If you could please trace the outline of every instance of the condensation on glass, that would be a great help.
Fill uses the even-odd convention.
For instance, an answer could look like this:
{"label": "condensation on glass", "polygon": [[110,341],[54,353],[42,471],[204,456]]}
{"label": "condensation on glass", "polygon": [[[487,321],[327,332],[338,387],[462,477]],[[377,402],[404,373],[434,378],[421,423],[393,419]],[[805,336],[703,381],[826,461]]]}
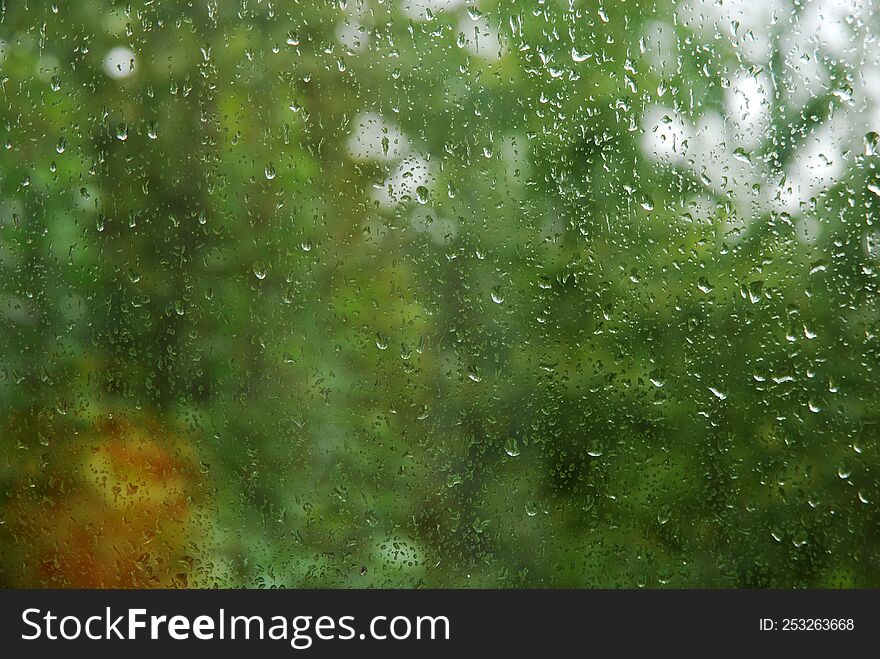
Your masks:
{"label": "condensation on glass", "polygon": [[870,0],[634,0],[432,0],[52,2],[5,2],[0,13],[0,586],[126,587],[875,587],[879,585],[880,311],[880,16]]}

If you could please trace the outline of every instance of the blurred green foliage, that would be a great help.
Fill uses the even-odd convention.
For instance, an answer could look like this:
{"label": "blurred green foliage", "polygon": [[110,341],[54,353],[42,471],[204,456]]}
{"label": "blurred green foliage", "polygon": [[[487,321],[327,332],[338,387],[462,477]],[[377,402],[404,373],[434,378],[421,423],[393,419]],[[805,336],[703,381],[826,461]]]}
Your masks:
{"label": "blurred green foliage", "polygon": [[[804,157],[803,139],[863,101],[848,61],[825,56],[823,88],[801,104],[784,92],[795,80],[773,30],[751,38],[774,43],[769,61],[756,65],[739,45],[746,33],[720,20],[707,31],[681,18],[683,2],[490,1],[484,3],[242,0],[46,2],[6,2],[0,12],[0,190],[0,428],[0,581],[5,585],[172,585],[272,587],[863,587],[880,585],[877,263],[871,248],[876,157],[859,142],[825,154],[847,166],[794,211],[756,202]],[[687,156],[666,162],[646,152],[651,108],[669,107],[660,126],[715,113],[730,120],[726,96],[740,71],[774,80],[767,133],[741,160],[764,168],[756,183],[723,168],[714,178]],[[145,488],[161,499],[172,475],[185,472],[185,505],[169,513],[180,525],[134,524],[146,511],[124,501]],[[102,471],[87,460],[108,445],[141,452],[110,419],[145,430],[154,457],[124,473]],[[67,522],[94,540],[72,548],[53,522],[69,502],[79,502]],[[778,1],[780,35],[796,23],[803,8]],[[676,45],[676,55],[658,65],[657,24]],[[112,546],[101,570],[79,558]],[[797,233],[803,215],[821,229],[808,241]],[[117,493],[88,506],[90,490]],[[129,532],[106,521],[121,510]]]}

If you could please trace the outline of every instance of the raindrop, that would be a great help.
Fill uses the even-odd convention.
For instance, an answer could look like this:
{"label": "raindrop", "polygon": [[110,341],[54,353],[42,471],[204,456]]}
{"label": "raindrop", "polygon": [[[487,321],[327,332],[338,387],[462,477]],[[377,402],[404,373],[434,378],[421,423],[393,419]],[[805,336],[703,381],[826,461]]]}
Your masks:
{"label": "raindrop", "polygon": [[876,131],[871,131],[866,133],[864,139],[864,145],[865,155],[870,156],[877,155],[878,140],[880,140],[880,136]]}
{"label": "raindrop", "polygon": [[571,57],[574,62],[578,63],[583,62],[589,59],[593,54],[586,52],[580,52],[573,47],[571,50]]}
{"label": "raindrop", "polygon": [[108,52],[104,60],[104,71],[111,77],[117,79],[122,79],[128,77],[134,72],[136,64],[135,55],[130,49],[123,47],[115,47]]}
{"label": "raindrop", "polygon": [[757,304],[762,298],[762,293],[764,284],[763,280],[756,280],[749,283],[748,290],[748,297],[751,304]]}
{"label": "raindrop", "polygon": [[723,400],[727,399],[728,395],[720,390],[713,387],[708,387],[709,391],[718,399],[723,401]]}
{"label": "raindrop", "polygon": [[733,157],[737,160],[743,163],[749,165],[753,165],[751,155],[744,149],[740,147],[733,150]]}
{"label": "raindrop", "polygon": [[422,205],[426,204],[429,200],[429,192],[427,188],[422,185],[416,186],[416,199],[418,203]]}

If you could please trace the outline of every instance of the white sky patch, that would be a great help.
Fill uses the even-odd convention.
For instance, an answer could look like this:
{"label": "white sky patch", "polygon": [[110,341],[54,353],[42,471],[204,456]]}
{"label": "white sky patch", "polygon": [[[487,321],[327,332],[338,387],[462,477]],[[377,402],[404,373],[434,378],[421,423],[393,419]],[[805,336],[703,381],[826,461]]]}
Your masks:
{"label": "white sky patch", "polygon": [[[880,65],[878,65],[879,54],[875,52],[866,53],[866,60],[856,72],[853,81],[854,108],[849,111],[850,125],[854,134],[853,141],[857,149],[864,152],[866,134],[870,131],[880,133]],[[858,111],[858,121],[852,116]]]}
{"label": "white sky patch", "polygon": [[785,72],[781,83],[789,104],[794,107],[802,107],[818,94],[822,93],[827,87],[829,78],[824,66],[817,59],[818,50],[816,45],[810,43],[811,35],[802,33],[797,28],[790,31],[781,41],[782,53],[784,53]]}
{"label": "white sky patch", "polygon": [[426,158],[417,155],[404,158],[385,181],[382,187],[374,191],[374,197],[382,206],[391,207],[398,203],[407,199],[416,199],[418,188],[422,187],[428,189],[432,188],[432,180],[430,172],[430,164]]}
{"label": "white sky patch", "polygon": [[701,117],[698,121],[696,128],[693,153],[693,168],[704,180],[708,179],[708,186],[717,192],[723,192],[725,188],[724,182],[725,178],[729,183],[731,171],[735,162],[731,154],[733,150],[728,141],[728,134],[724,121],[720,115],[714,112],[710,112]]}
{"label": "white sky patch", "polygon": [[123,79],[128,77],[133,74],[136,68],[136,57],[134,52],[127,48],[123,47],[114,47],[105,56],[103,63],[105,73],[112,78],[117,79]]}
{"label": "white sky patch", "polygon": [[[685,167],[700,179],[707,193],[736,201],[730,215],[744,231],[752,220],[772,210],[792,215],[798,240],[813,245],[824,227],[810,211],[811,200],[840,183],[853,155],[864,152],[867,131],[880,132],[880,54],[865,25],[876,4],[873,0],[809,0],[796,12],[792,0],[723,0],[683,0],[676,10],[679,23],[707,46],[724,39],[742,54],[741,70],[731,72],[721,113],[705,109],[697,102],[691,121],[660,106],[647,107],[643,117],[643,148],[647,156],[666,165]],[[834,96],[828,112],[807,135],[774,135],[770,120],[780,103],[796,111],[829,94]],[[772,173],[763,148],[773,139],[799,140],[783,172]],[[650,48],[651,40],[659,42],[660,25],[649,24],[644,35],[648,47],[644,55],[657,69],[667,63]],[[783,54],[783,73],[771,81],[769,64],[774,51]],[[847,79],[834,82],[826,62],[830,60],[843,66]]]}
{"label": "white sky patch", "polygon": [[427,12],[429,11],[434,14],[443,11],[448,11],[457,9],[465,5],[466,0],[401,0],[400,7],[408,18],[419,21],[427,20]]}
{"label": "white sky patch", "polygon": [[644,135],[643,140],[643,149],[650,157],[659,162],[669,164],[678,163],[684,160],[688,146],[688,142],[692,136],[692,129],[680,115],[671,109],[656,105],[649,108],[645,114],[643,122]]}
{"label": "white sky patch", "polygon": [[348,0],[342,8],[346,13],[347,15],[355,18],[362,19],[373,13],[372,11],[369,0]]}
{"label": "white sky patch", "polygon": [[856,93],[858,97],[864,100],[866,107],[870,108],[872,116],[868,121],[871,130],[877,131],[880,126],[880,67],[876,64],[866,64],[858,73],[857,79],[858,84]]}
{"label": "white sky patch", "polygon": [[458,30],[464,39],[464,46],[471,55],[490,61],[497,61],[501,57],[503,48],[499,32],[489,23],[485,16],[479,18],[475,21],[466,15],[458,24]]}
{"label": "white sky patch", "polygon": [[409,141],[400,129],[377,113],[368,112],[359,115],[353,123],[352,130],[347,146],[352,157],[358,160],[372,160],[389,162],[397,160],[409,152]]}
{"label": "white sky patch", "polygon": [[644,32],[645,55],[653,66],[657,68],[664,76],[670,76],[676,71],[678,63],[678,47],[674,27],[665,23],[656,21],[648,24]]}
{"label": "white sky patch", "polygon": [[716,31],[737,44],[744,56],[750,61],[767,61],[772,53],[773,43],[768,37],[774,15],[780,18],[791,11],[789,3],[784,0],[726,0],[722,2],[706,2],[702,0],[690,0],[680,5],[678,9],[679,21],[704,37],[712,38]]}
{"label": "white sky patch", "polygon": [[337,26],[336,35],[337,41],[351,52],[358,53],[362,52],[368,47],[370,40],[370,33],[368,29],[356,21],[345,21]]}
{"label": "white sky patch", "polygon": [[862,0],[818,0],[813,4],[806,6],[799,22],[801,33],[805,39],[842,60],[851,60],[853,54],[857,54],[860,49],[853,47],[859,43],[853,39],[857,34],[858,17],[867,12],[866,3]]}
{"label": "white sky patch", "polygon": [[733,130],[735,140],[745,148],[750,150],[759,146],[766,137],[769,122],[772,93],[771,81],[766,74],[751,75],[746,71],[741,71],[734,78],[733,82],[726,91],[726,99],[729,121]]}
{"label": "white sky patch", "polygon": [[844,169],[842,152],[848,144],[850,132],[845,121],[836,117],[812,130],[802,145],[798,150],[793,162],[786,172],[787,184],[778,190],[782,204],[782,210],[794,214],[800,211],[810,199],[837,182]]}

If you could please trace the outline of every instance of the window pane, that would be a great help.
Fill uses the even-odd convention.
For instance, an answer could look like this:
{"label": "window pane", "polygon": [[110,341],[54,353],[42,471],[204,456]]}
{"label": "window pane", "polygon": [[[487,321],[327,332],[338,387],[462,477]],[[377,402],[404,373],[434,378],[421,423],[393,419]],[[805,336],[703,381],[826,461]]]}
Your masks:
{"label": "window pane", "polygon": [[880,18],[868,0],[634,0],[370,0],[146,2],[7,2],[0,11],[0,509],[0,583],[6,586],[859,587],[880,586],[878,413],[880,226]]}

